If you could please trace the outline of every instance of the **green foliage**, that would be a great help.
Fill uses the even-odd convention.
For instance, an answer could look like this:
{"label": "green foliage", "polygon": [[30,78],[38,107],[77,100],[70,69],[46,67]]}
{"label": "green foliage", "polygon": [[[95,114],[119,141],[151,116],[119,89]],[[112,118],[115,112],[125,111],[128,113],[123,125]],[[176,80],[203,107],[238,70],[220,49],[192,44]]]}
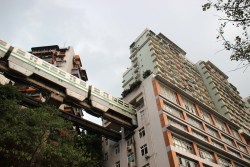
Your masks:
{"label": "green foliage", "polygon": [[[59,112],[54,108],[48,106],[44,106],[37,108],[20,108],[17,103],[21,101],[22,97],[12,86],[8,85],[6,86],[0,86],[0,131],[1,136],[0,139],[0,162],[1,166],[47,166],[66,166],[64,167],[73,166],[77,166],[96,167],[100,166],[101,160],[96,158],[101,156],[101,148],[89,150],[89,146],[95,146],[100,144],[90,136],[85,134],[84,138],[78,135],[72,129],[72,123],[66,121],[58,116]],[[82,143],[81,147],[78,143]],[[86,149],[83,149],[85,145]]]}
{"label": "green foliage", "polygon": [[[203,7],[203,11],[206,11],[212,8],[212,7],[223,14],[219,19],[221,22],[221,24],[219,28],[219,34],[216,38],[221,39],[226,50],[228,50],[232,51],[231,60],[242,61],[247,61],[247,62],[249,66],[250,60],[250,47],[248,29],[250,25],[250,1],[248,0],[236,0],[238,1],[232,0],[208,0],[208,2],[201,7]],[[228,24],[230,24],[242,30],[241,34],[235,36],[234,42],[231,42],[225,38],[224,31],[224,30]]]}
{"label": "green foliage", "polygon": [[141,82],[141,81],[138,80],[136,81],[131,84],[129,89],[125,89],[122,93],[121,96],[124,98],[125,97],[134,90],[140,86]]}
{"label": "green foliage", "polygon": [[146,70],[143,74],[143,79],[145,79],[152,74],[151,70]]}

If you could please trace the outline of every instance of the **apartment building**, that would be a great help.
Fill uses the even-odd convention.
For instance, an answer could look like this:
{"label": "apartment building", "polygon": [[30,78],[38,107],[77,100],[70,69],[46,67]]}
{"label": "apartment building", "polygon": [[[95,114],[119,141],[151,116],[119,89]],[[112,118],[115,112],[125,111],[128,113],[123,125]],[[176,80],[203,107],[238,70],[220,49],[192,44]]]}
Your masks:
{"label": "apartment building", "polygon": [[[236,88],[227,81],[228,77],[209,61],[205,62],[201,61],[194,64],[185,57],[185,51],[184,51],[161,33],[157,35],[151,30],[146,29],[130,46],[131,55],[130,57],[132,65],[123,75],[123,89],[130,89],[130,85],[139,80],[143,82],[123,99],[137,107],[137,114],[138,126],[133,133],[128,134],[122,129],[123,139],[117,143],[103,138],[104,167],[167,167],[177,167],[181,166],[194,167],[215,167],[223,166],[246,167],[250,166],[249,123],[249,114]],[[144,74],[148,69],[153,73],[146,78]]]}

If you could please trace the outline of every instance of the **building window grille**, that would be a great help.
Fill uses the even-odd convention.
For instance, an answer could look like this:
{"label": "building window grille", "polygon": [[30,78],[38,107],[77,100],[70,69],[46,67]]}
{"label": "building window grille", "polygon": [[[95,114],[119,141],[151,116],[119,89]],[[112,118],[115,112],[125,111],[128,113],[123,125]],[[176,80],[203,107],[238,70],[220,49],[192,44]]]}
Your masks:
{"label": "building window grille", "polygon": [[212,141],[213,145],[216,147],[224,150],[224,145],[219,143],[220,142],[217,142],[213,140]]}
{"label": "building window grille", "polygon": [[204,135],[198,132],[193,130],[192,133],[194,136],[202,140],[207,141],[207,137]]}
{"label": "building window grille", "polygon": [[173,142],[175,147],[184,151],[188,152],[193,153],[193,149],[191,144],[181,139],[174,137],[173,138]]}
{"label": "building window grille", "polygon": [[183,98],[183,101],[185,109],[191,113],[195,115],[197,115],[197,114],[194,104],[190,102],[190,101],[185,98]]}
{"label": "building window grille", "polygon": [[200,148],[199,149],[200,157],[209,161],[214,162],[214,157],[212,153],[207,151]]}
{"label": "building window grille", "polygon": [[220,121],[222,120],[216,119],[217,124],[219,129],[227,133],[227,130],[225,125],[224,122]]}
{"label": "building window grille", "polygon": [[139,128],[139,136],[141,139],[144,135],[145,137],[145,130],[143,126],[140,130]]}
{"label": "building window grille", "polygon": [[134,153],[130,153],[128,156],[128,163],[136,161],[135,160],[135,158]]}
{"label": "building window grille", "polygon": [[242,152],[247,153],[247,151],[246,147],[238,143],[239,148]]}
{"label": "building window grille", "polygon": [[197,162],[194,161],[184,157],[177,155],[178,162],[180,167],[198,167],[198,166]]}
{"label": "building window grille", "polygon": [[178,104],[177,97],[176,98],[176,93],[169,88],[168,89],[165,85],[164,87],[161,83],[160,88],[161,86],[160,93],[161,95],[170,101],[176,104]]}
{"label": "building window grille", "polygon": [[229,148],[228,147],[228,152],[237,157],[241,156],[239,154],[239,153]]}
{"label": "building window grille", "polygon": [[240,140],[240,138],[239,134],[236,129],[232,128],[231,129],[232,133],[235,138],[239,140]]}
{"label": "building window grille", "polygon": [[222,140],[229,145],[235,146],[234,145],[234,144],[233,140],[223,135],[222,136]]}
{"label": "building window grille", "polygon": [[116,163],[115,167],[120,167],[120,161],[116,162]]}
{"label": "building window grille", "polygon": [[178,110],[177,110],[165,103],[164,104],[164,110],[169,113],[179,118],[182,118],[182,112]]}
{"label": "building window grille", "polygon": [[180,129],[187,131],[187,129],[186,125],[184,125],[170,118],[169,119],[169,123],[174,126]]}
{"label": "building window grille", "polygon": [[120,153],[120,149],[119,144],[115,146],[114,151],[115,149],[115,154],[119,154]]}
{"label": "building window grille", "polygon": [[144,145],[140,147],[141,153],[142,156],[146,155],[148,152],[147,144],[144,144]]}
{"label": "building window grille", "polygon": [[210,114],[205,111],[202,109],[200,110],[202,115],[201,114],[202,119],[206,121],[208,123],[212,124],[212,120]]}
{"label": "building window grille", "polygon": [[231,166],[231,165],[230,161],[221,157],[218,157],[219,160],[219,164],[223,167],[227,167]]}
{"label": "building window grille", "polygon": [[219,138],[219,135],[217,131],[212,128],[208,126],[207,127],[207,131],[210,135],[214,137]]}
{"label": "building window grille", "polygon": [[188,117],[188,122],[195,127],[203,130],[202,125],[203,124],[199,121],[191,117]]}

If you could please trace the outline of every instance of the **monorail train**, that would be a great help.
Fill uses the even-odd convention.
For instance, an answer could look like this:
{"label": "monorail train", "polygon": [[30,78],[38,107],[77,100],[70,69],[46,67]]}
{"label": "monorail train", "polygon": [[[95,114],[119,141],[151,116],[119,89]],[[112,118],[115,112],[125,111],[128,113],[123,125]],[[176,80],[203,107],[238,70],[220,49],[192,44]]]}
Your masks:
{"label": "monorail train", "polygon": [[74,76],[35,56],[18,48],[12,46],[8,43],[0,39],[0,59],[4,58],[8,63],[10,69],[20,72],[26,76],[30,76],[34,74],[38,75],[65,88],[66,92],[65,91],[66,95],[74,98],[80,101],[84,101],[88,97],[89,91],[91,95],[90,98],[93,107],[101,110],[105,112],[111,109],[121,114],[130,118],[135,122],[135,116],[136,112],[134,107],[132,105],[128,104],[121,100],[91,85],[89,85],[84,81]]}

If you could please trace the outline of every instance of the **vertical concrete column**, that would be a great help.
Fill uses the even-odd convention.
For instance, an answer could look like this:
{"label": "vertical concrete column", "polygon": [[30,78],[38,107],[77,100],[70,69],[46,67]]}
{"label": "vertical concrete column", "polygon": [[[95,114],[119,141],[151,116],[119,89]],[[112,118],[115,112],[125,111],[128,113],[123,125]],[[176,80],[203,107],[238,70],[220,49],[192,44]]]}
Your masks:
{"label": "vertical concrete column", "polygon": [[207,128],[204,122],[202,122],[202,126],[204,130],[204,131],[208,132]]}
{"label": "vertical concrete column", "polygon": [[231,136],[233,136],[232,133],[231,129],[227,123],[225,123],[227,130]]}
{"label": "vertical concrete column", "polygon": [[228,151],[228,149],[226,145],[224,144],[223,144],[225,152],[226,151]]}
{"label": "vertical concrete column", "polygon": [[217,127],[217,123],[214,116],[212,114],[210,115],[214,126]]}
{"label": "vertical concrete column", "polygon": [[233,144],[234,142],[235,147],[239,148],[239,147],[235,139],[233,139]]}
{"label": "vertical concrete column", "polygon": [[190,134],[192,134],[192,130],[190,126],[188,124],[187,129]]}
{"label": "vertical concrete column", "polygon": [[170,131],[167,130],[163,132],[164,139],[165,143],[166,146],[173,145],[174,145],[172,135]]}
{"label": "vertical concrete column", "polygon": [[202,118],[202,113],[198,105],[196,104],[194,104],[195,108],[197,112],[198,116]]}
{"label": "vertical concrete column", "polygon": [[194,153],[195,155],[200,157],[200,154],[196,143],[192,143],[194,151]]}
{"label": "vertical concrete column", "polygon": [[157,98],[156,102],[158,110],[159,111],[163,109],[164,108],[164,104],[162,99],[161,98]]}
{"label": "vertical concrete column", "polygon": [[235,167],[234,161],[232,160],[230,160],[232,167]]}
{"label": "vertical concrete column", "polygon": [[217,153],[214,152],[214,161],[216,164],[220,164],[220,163]]}
{"label": "vertical concrete column", "polygon": [[208,141],[211,145],[212,143],[212,141],[210,136],[207,136]]}
{"label": "vertical concrete column", "polygon": [[167,116],[167,115],[162,113],[161,115],[160,113],[160,118],[161,126],[164,127],[169,124],[169,122]]}
{"label": "vertical concrete column", "polygon": [[244,137],[239,133],[240,138],[243,143],[247,144],[247,143]]}
{"label": "vertical concrete column", "polygon": [[188,121],[187,115],[185,111],[184,113],[182,110],[183,119],[186,121]]}
{"label": "vertical concrete column", "polygon": [[156,96],[160,94],[160,86],[159,82],[155,79],[151,82],[153,83],[153,87],[155,95]]}
{"label": "vertical concrete column", "polygon": [[168,154],[169,162],[171,167],[179,167],[179,162],[177,158],[176,152],[172,151],[169,151]]}
{"label": "vertical concrete column", "polygon": [[176,96],[180,106],[183,108],[185,107],[182,99],[180,94],[178,93],[176,93]]}
{"label": "vertical concrete column", "polygon": [[218,134],[221,140],[222,140],[222,136],[220,131],[218,131]]}

